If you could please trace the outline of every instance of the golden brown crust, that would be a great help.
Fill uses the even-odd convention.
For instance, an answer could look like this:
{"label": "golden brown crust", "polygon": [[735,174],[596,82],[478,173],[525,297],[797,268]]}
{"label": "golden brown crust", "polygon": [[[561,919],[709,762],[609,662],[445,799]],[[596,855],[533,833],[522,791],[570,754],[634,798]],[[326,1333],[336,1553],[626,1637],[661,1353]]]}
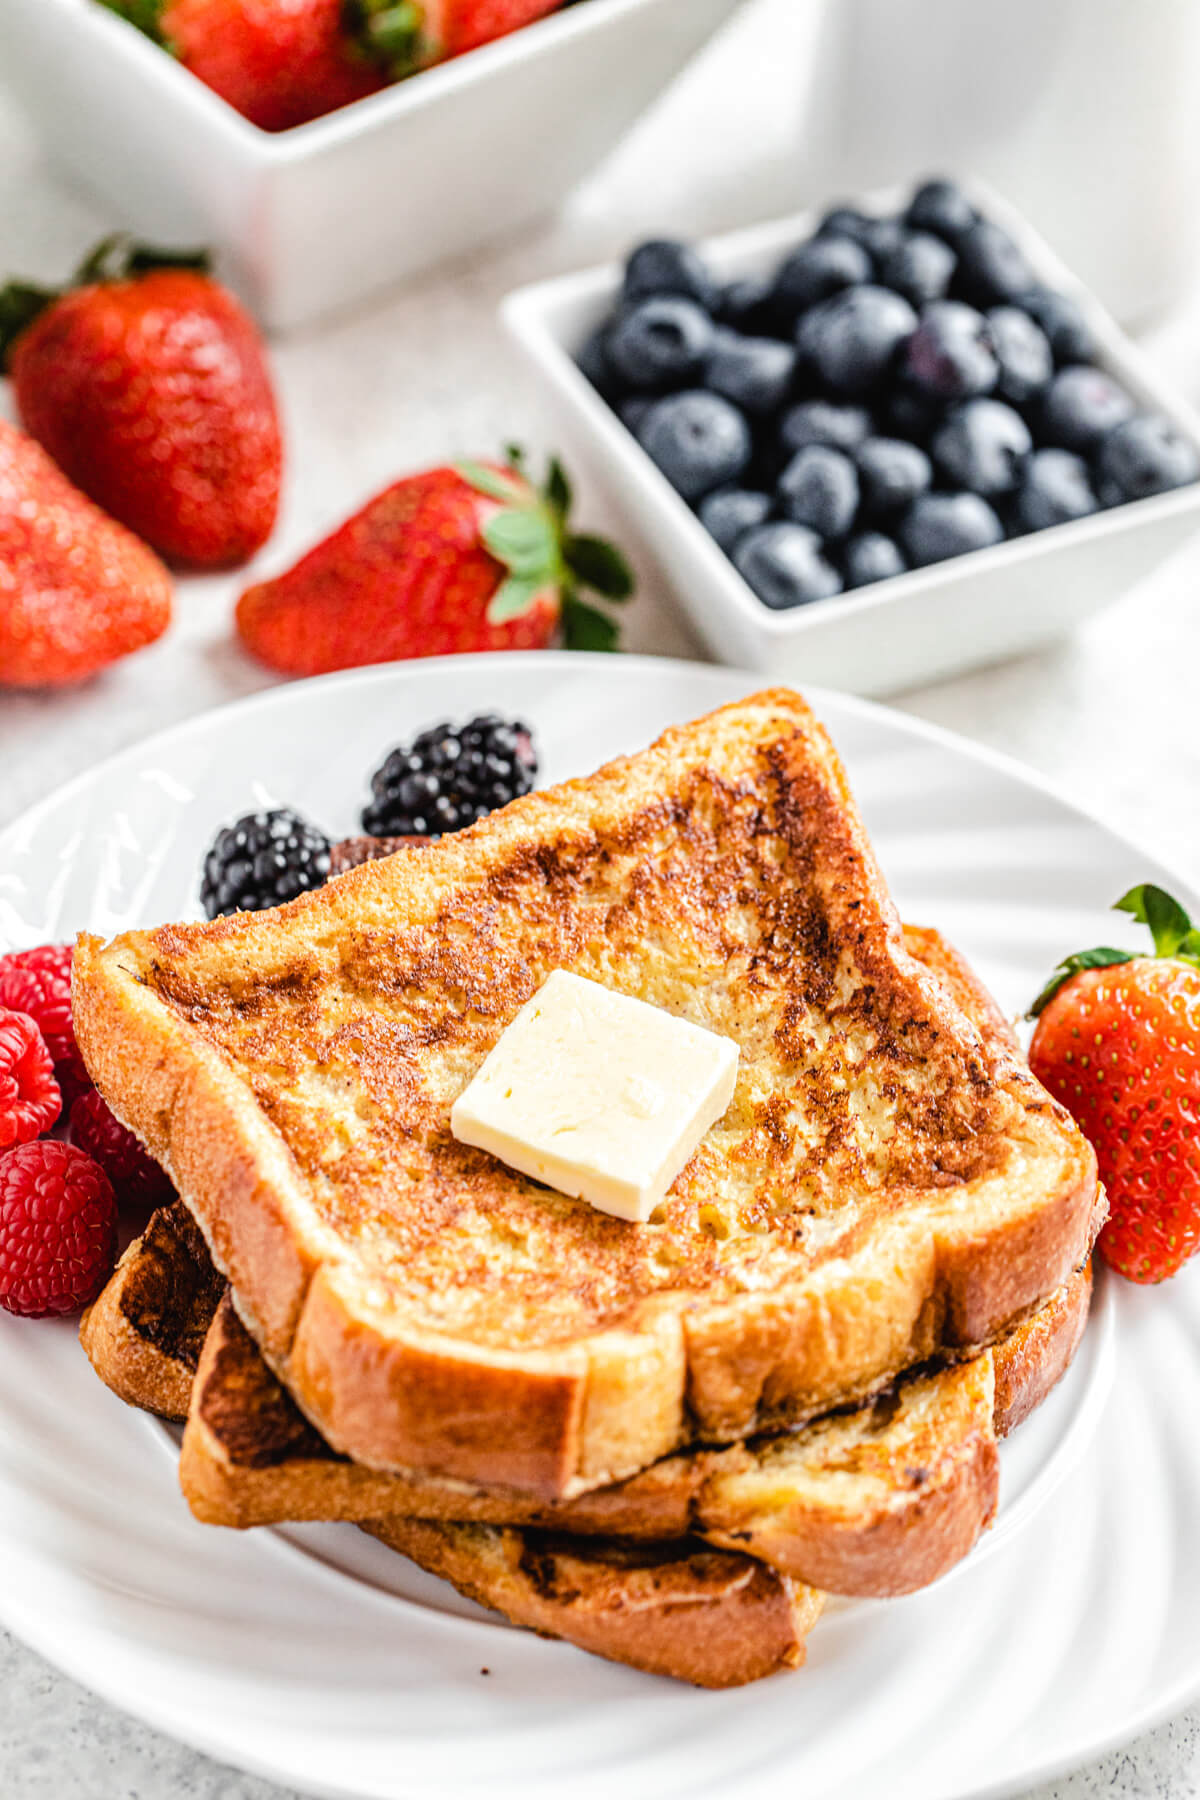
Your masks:
{"label": "golden brown crust", "polygon": [[776,1439],[727,1448],[680,1453],[617,1485],[549,1506],[512,1491],[486,1490],[419,1474],[380,1474],[336,1457],[308,1427],[265,1365],[226,1299],[218,1313],[201,1360],[181,1458],[180,1483],[195,1515],[205,1522],[240,1528],[285,1520],[369,1519],[397,1515],[515,1525],[647,1543],[695,1535],[755,1557],[804,1582],[837,1593],[881,1596],[909,1592],[939,1577],[965,1555],[994,1516],[998,1475],[996,1439],[1032,1410],[1060,1379],[1086,1324],[1091,1278],[1086,1270],[1073,1277],[1035,1317],[986,1354],[960,1366],[914,1377],[871,1404]]}
{"label": "golden brown crust", "polygon": [[[175,1177],[266,1356],[328,1439],[363,1462],[493,1483],[501,1476],[548,1500],[600,1485],[697,1436],[728,1440],[860,1398],[926,1356],[978,1349],[1039,1305],[1085,1256],[1096,1224],[1095,1162],[1083,1139],[1004,1047],[987,1047],[946,990],[909,958],[835,754],[800,699],[780,689],[714,715],[584,782],[530,796],[467,832],[354,871],[280,912],[81,944],[76,960],[77,1032],[99,1087]],[[610,980],[697,968],[700,1010],[719,992],[766,996],[773,1071],[783,1056],[803,1112],[773,1084],[755,1098],[753,1056],[732,1137],[715,1131],[672,1192],[664,1227],[627,1227],[540,1191],[445,1136],[444,1101],[546,969],[592,956],[600,945]],[[883,1169],[858,1109],[860,1049],[893,1124]],[[730,1222],[720,1170],[749,1170],[731,1252],[705,1224],[706,1209]],[[809,1210],[780,1224],[767,1201],[781,1181]],[[351,1094],[331,1164],[330,1093]],[[837,1054],[813,1051],[826,1027],[836,1030]],[[498,1263],[497,1242],[534,1246]],[[595,901],[612,901],[597,939]],[[320,1103],[296,1095],[316,1081]]]}
{"label": "golden brown crust", "polygon": [[731,1688],[804,1663],[806,1638],[821,1610],[823,1596],[744,1557],[692,1544],[658,1546],[640,1551],[600,1540],[584,1546],[547,1534],[488,1526],[391,1518],[363,1528],[483,1606],[496,1610],[514,1623],[633,1667],[710,1688]]}
{"label": "golden brown crust", "polygon": [[196,1226],[180,1202],[156,1210],[142,1234],[127,1249],[103,1291],[80,1318],[80,1342],[98,1375],[126,1402],[174,1420],[187,1418],[196,1368],[225,1284],[213,1267]]}
{"label": "golden brown crust", "polygon": [[995,1368],[995,1426],[998,1437],[1005,1437],[1026,1420],[1047,1397],[1071,1365],[1086,1328],[1093,1290],[1092,1266],[1089,1261],[1055,1297],[993,1353]]}

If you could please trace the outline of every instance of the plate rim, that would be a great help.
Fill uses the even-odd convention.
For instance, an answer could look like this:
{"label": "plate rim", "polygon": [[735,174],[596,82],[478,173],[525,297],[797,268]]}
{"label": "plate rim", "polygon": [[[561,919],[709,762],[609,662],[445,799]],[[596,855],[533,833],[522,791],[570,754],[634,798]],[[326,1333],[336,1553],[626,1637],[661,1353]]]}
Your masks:
{"label": "plate rim", "polygon": [[246,711],[267,709],[300,693],[409,677],[456,668],[506,667],[550,670],[580,668],[635,670],[640,676],[663,670],[704,677],[745,679],[748,695],[779,687],[800,693],[824,724],[824,702],[870,719],[899,720],[906,732],[965,756],[1042,793],[1170,877],[1177,891],[1200,909],[1200,888],[1131,833],[1110,824],[1098,811],[1074,797],[1047,775],[1015,755],[977,741],[957,730],[908,712],[901,706],[818,683],[795,685],[734,664],[642,653],[545,650],[484,652],[377,663],[295,680],[282,680],[275,685],[205,709],[125,744],[31,803],[0,828],[0,854],[6,849],[10,835],[35,825],[44,812],[103,778],[120,762]]}

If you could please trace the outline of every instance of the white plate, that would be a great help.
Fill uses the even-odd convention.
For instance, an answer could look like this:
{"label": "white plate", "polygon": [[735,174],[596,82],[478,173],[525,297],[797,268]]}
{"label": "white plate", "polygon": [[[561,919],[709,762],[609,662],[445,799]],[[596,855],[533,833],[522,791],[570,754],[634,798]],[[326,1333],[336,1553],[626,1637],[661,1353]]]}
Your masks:
{"label": "white plate", "polygon": [[[221,1758],[314,1793],[400,1800],[575,1800],[682,1800],[683,1795],[745,1800],[768,1791],[923,1800],[1011,1791],[1133,1734],[1200,1691],[1200,1562],[1193,1545],[1200,1504],[1200,1438],[1186,1427],[1200,1375],[1200,1269],[1155,1292],[1105,1282],[1079,1361],[1064,1385],[1004,1452],[1002,1526],[953,1579],[909,1600],[837,1606],[814,1632],[807,1669],[728,1694],[700,1694],[513,1631],[346,1527],[234,1535],[196,1525],[180,1499],[161,1430],[108,1395],[88,1370],[69,1326],[0,1318],[0,1618],[50,1659],[127,1710]],[[534,724],[549,780],[581,771],[755,685],[749,676],[672,662],[547,655],[451,659],[293,685],[192,722],[119,756],[46,801],[0,837],[0,940],[28,943],[90,925],[106,930],[194,911],[196,864],[215,827],[258,800],[293,800],[335,831],[352,831],[367,772],[392,741],[437,718],[500,705]],[[1062,951],[1112,934],[1104,906],[1135,879],[1168,876],[1015,767],[927,727],[832,693],[814,696],[843,753],[903,914],[943,926],[1015,1012]]]}
{"label": "white plate", "polygon": [[[637,533],[662,567],[684,610],[716,658],[805,684],[824,683],[862,694],[887,694],[1020,653],[1060,636],[1128,592],[1200,528],[1200,483],[1114,508],[790,610],[774,611],[762,603],[620,419],[585,378],[574,360],[590,334],[612,311],[622,272],[612,264],[563,276],[516,291],[504,303],[505,322],[542,383],[563,450],[601,482],[631,536]],[[1148,410],[1163,414],[1194,444],[1200,444],[1200,419],[1184,397],[1161,381],[1144,356],[1020,214],[977,181],[968,188],[983,213],[1005,227],[1021,247],[1040,281],[1075,298],[1099,346],[1098,361]],[[768,273],[816,228],[819,214],[805,211],[704,241],[697,247],[723,280]],[[855,199],[869,213],[891,214],[906,204],[908,191],[895,189]]]}

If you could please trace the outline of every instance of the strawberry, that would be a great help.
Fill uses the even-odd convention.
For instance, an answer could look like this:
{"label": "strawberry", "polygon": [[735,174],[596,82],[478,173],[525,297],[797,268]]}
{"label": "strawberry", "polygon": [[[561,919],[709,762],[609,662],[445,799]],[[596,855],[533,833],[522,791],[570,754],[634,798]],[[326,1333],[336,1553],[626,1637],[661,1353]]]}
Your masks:
{"label": "strawberry", "polygon": [[157,639],[167,627],[171,614],[171,584],[165,568],[148,548],[75,489],[37,443],[7,423],[0,420],[0,686],[39,687],[81,682],[117,659]]}
{"label": "strawberry", "polygon": [[1151,928],[1153,956],[1105,947],[1070,956],[1057,968],[1031,1011],[1038,1021],[1030,1049],[1030,1066],[1048,1090],[1069,1109],[1094,1146],[1110,1203],[1110,1217],[1099,1238],[1099,1250],[1112,1266],[1135,1282],[1158,1282],[1174,1274],[1200,1246],[1200,933],[1181,906],[1159,887],[1148,884],[1131,889],[1115,906]]}
{"label": "strawberry", "polygon": [[274,398],[257,329],[237,301],[208,275],[205,256],[149,251],[121,237],[107,239],[85,263],[65,292],[14,284],[0,292],[0,355],[7,351],[21,420],[76,485],[166,557],[207,568],[243,561],[262,545],[273,527],[278,505],[282,452]]}
{"label": "strawberry", "polygon": [[570,490],[559,464],[553,462],[544,492],[537,491],[523,471],[519,452],[510,451],[508,466],[467,462],[411,476],[388,488],[280,578],[247,589],[237,605],[237,629],[245,645],[261,660],[286,674],[311,675],[363,664],[458,652],[546,647],[562,627],[569,647],[600,649],[615,648],[616,629],[607,617],[578,598],[576,585],[591,587],[612,600],[624,600],[632,590],[632,578],[622,556],[604,541],[567,530]]}
{"label": "strawberry", "polygon": [[377,55],[385,55],[390,72],[397,78],[462,54],[507,35],[559,9],[564,0],[399,0],[354,0],[361,21],[360,38]]}
{"label": "strawberry", "polygon": [[[191,72],[252,123],[267,131],[281,131],[307,122],[375,92],[386,84],[390,70],[375,61],[375,46],[360,46],[353,33],[353,8],[342,0],[101,0],[165,47]],[[383,41],[377,54],[387,55]]]}

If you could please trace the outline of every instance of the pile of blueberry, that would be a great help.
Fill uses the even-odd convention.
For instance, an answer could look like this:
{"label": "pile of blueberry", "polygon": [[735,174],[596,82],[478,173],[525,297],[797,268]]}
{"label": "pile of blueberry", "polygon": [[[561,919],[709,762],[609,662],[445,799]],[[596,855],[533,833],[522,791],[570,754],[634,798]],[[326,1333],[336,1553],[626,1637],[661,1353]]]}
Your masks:
{"label": "pile of blueberry", "polygon": [[1197,450],[1163,418],[1139,412],[1134,399],[1098,365],[1090,329],[1073,300],[1040,284],[1020,247],[947,179],[922,184],[901,216],[875,217],[840,206],[769,275],[720,286],[693,248],[666,239],[644,243],[629,258],[617,311],[586,343],[579,364],[768,607],[786,609],[1184,484],[1200,478]]}

